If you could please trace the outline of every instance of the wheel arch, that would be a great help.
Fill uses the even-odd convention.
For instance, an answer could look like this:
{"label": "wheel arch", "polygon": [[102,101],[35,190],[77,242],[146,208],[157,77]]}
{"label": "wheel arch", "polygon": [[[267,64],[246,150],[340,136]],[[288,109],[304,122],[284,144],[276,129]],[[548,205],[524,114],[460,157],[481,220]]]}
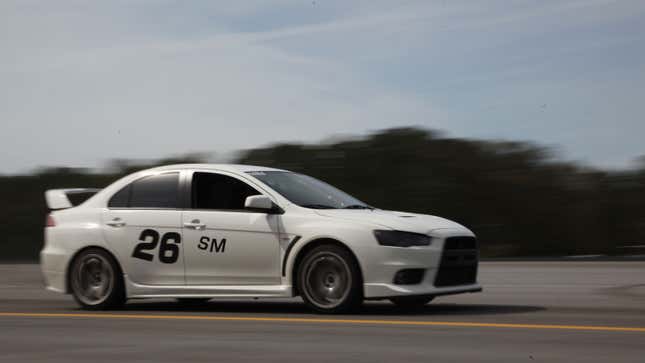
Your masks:
{"label": "wheel arch", "polygon": [[118,275],[124,280],[124,274],[123,269],[119,261],[113,252],[103,246],[97,245],[88,245],[81,248],[74,253],[69,260],[66,267],[65,272],[65,293],[71,293],[70,275],[72,266],[77,257],[83,252],[89,249],[98,249],[103,251],[107,253],[112,259],[116,266],[118,270]]}
{"label": "wheel arch", "polygon": [[319,237],[310,240],[304,243],[295,251],[292,259],[291,268],[286,272],[290,280],[294,297],[295,296],[299,296],[299,292],[297,286],[297,275],[300,264],[308,252],[321,245],[329,244],[338,246],[348,251],[352,257],[354,262],[358,268],[359,274],[360,274],[361,286],[363,289],[363,279],[364,273],[359,260],[354,251],[345,243],[333,237]]}

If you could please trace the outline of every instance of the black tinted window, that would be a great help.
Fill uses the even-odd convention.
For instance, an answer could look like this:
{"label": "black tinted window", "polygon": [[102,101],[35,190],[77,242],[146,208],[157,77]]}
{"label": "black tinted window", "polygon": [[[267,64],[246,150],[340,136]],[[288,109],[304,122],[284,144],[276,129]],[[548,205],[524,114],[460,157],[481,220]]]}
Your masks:
{"label": "black tinted window", "polygon": [[89,191],[91,192],[72,193],[68,193],[66,194],[69,200],[73,206],[76,206],[81,204],[91,197],[97,193],[96,191]]}
{"label": "black tinted window", "polygon": [[132,186],[128,185],[113,195],[108,204],[108,208],[126,208],[128,205],[130,194],[131,187]]}
{"label": "black tinted window", "polygon": [[196,209],[243,210],[245,201],[248,196],[261,194],[259,192],[247,184],[237,179],[225,175],[209,173],[200,173],[198,172],[193,174],[192,189],[192,206]]}
{"label": "black tinted window", "polygon": [[179,186],[179,173],[168,173],[143,178],[136,181],[131,184],[131,189],[130,198],[128,206],[132,208],[178,208]]}

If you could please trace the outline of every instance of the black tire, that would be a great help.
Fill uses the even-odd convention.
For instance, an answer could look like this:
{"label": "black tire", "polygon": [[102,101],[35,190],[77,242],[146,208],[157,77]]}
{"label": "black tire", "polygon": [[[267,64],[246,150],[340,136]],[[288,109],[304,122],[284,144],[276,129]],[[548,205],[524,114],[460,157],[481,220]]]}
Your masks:
{"label": "black tire", "polygon": [[98,248],[88,248],[77,255],[70,266],[68,279],[71,292],[75,300],[83,309],[90,310],[105,310],[119,308],[126,302],[125,290],[122,271],[112,256],[105,250]]}
{"label": "black tire", "polygon": [[400,297],[393,297],[388,299],[393,303],[399,308],[408,309],[419,309],[426,305],[435,298],[431,296],[402,296]]}
{"label": "black tire", "polygon": [[352,254],[346,249],[337,245],[325,244],[314,248],[305,255],[298,268],[297,275],[297,288],[306,305],[318,312],[332,314],[349,312],[360,306],[363,300],[362,280],[359,268]]}

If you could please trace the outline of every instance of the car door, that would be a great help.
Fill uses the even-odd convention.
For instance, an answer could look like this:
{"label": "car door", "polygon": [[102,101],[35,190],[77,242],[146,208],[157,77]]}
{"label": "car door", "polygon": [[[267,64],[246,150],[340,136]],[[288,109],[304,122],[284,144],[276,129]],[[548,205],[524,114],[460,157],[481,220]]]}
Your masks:
{"label": "car door", "polygon": [[244,209],[244,203],[247,196],[261,194],[257,189],[234,175],[224,173],[204,172],[195,172],[188,176],[191,187],[190,207],[184,210],[182,219],[184,224],[183,234],[185,239],[184,248],[186,267],[186,280],[188,285],[267,285],[280,283],[279,238],[279,215]]}
{"label": "car door", "polygon": [[107,242],[116,253],[129,279],[134,283],[146,285],[185,285],[180,200],[180,172],[167,172],[146,176],[134,181],[113,195],[102,217],[103,229]]}

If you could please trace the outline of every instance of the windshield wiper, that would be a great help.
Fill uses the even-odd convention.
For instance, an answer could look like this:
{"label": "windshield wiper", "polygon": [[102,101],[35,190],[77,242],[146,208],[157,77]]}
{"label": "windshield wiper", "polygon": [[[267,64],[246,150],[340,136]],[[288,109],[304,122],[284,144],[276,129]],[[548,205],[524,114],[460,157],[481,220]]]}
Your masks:
{"label": "windshield wiper", "polygon": [[342,208],[343,209],[367,209],[372,210],[375,208],[365,205],[356,204],[352,205],[349,205]]}
{"label": "windshield wiper", "polygon": [[335,207],[327,205],[321,204],[305,204],[300,206],[303,206],[301,207],[316,209],[336,209]]}

